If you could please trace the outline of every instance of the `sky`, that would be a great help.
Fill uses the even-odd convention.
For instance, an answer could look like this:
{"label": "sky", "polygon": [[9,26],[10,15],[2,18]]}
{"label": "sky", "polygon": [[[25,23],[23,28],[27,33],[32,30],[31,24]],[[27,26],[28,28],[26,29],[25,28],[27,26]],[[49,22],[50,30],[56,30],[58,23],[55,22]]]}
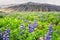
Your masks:
{"label": "sky", "polygon": [[28,2],[32,2],[41,3],[45,3],[57,5],[60,5],[60,0],[0,0],[0,5],[4,5],[15,4],[19,4]]}

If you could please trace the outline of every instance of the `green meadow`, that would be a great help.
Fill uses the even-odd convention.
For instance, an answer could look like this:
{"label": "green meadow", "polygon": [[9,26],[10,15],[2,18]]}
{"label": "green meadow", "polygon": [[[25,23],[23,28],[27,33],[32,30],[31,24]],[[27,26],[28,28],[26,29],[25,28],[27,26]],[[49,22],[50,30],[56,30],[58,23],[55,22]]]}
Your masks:
{"label": "green meadow", "polygon": [[[0,34],[1,33],[5,32],[7,24],[10,31],[9,36],[9,40],[39,40],[40,37],[43,37],[44,38],[46,33],[47,33],[48,29],[48,25],[49,25],[51,21],[52,23],[52,29],[51,40],[60,40],[60,12],[10,12],[8,13],[0,12],[0,32],[1,30]],[[37,24],[36,28],[33,28],[35,29],[31,32],[28,32],[28,25],[29,23],[33,24],[34,22],[35,19]],[[24,28],[21,32],[20,30],[20,27],[23,22],[24,26]],[[22,32],[22,35],[19,33]],[[0,40],[2,40],[2,38],[0,38]],[[56,32],[57,29],[57,34]]]}

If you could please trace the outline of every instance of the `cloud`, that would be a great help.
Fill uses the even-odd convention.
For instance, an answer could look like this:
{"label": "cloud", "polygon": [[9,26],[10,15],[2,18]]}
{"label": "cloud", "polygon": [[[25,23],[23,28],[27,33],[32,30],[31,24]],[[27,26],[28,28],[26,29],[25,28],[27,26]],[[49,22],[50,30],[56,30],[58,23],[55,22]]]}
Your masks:
{"label": "cloud", "polygon": [[53,4],[60,5],[60,0],[0,0],[0,5],[1,5],[5,4],[3,5],[11,4],[18,4],[28,2],[33,2],[42,3],[46,3]]}

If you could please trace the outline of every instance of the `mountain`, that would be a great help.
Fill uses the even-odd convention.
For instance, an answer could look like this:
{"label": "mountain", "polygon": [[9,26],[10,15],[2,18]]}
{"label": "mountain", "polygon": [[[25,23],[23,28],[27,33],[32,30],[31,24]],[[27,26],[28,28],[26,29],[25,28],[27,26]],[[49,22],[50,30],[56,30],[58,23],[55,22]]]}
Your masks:
{"label": "mountain", "polygon": [[25,3],[12,6],[7,7],[6,9],[12,9],[16,11],[60,11],[60,6],[49,4],[44,4],[31,2],[27,2],[29,3]]}

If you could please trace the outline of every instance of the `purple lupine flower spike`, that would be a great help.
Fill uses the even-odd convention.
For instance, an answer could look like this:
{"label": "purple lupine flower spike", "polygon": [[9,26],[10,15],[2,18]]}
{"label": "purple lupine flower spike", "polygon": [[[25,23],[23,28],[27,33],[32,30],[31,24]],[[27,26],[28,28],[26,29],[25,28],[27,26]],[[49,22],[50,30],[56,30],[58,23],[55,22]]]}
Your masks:
{"label": "purple lupine flower spike", "polygon": [[52,23],[50,23],[48,29],[49,36],[51,33],[52,35]]}
{"label": "purple lupine flower spike", "polygon": [[2,40],[2,30],[0,28],[0,40]]}
{"label": "purple lupine flower spike", "polygon": [[6,40],[7,38],[6,34],[3,34],[2,38],[3,36],[3,40]]}
{"label": "purple lupine flower spike", "polygon": [[8,26],[7,24],[5,32],[9,34],[10,32],[10,28],[9,30]]}
{"label": "purple lupine flower spike", "polygon": [[34,22],[33,27],[36,28],[37,27],[37,23],[35,19]]}
{"label": "purple lupine flower spike", "polygon": [[52,28],[52,23],[50,23],[48,27],[48,31],[46,35],[45,36],[44,40],[51,40]]}
{"label": "purple lupine flower spike", "polygon": [[31,32],[29,33],[33,32],[34,29],[31,23],[29,24],[28,25],[28,32]]}
{"label": "purple lupine flower spike", "polygon": [[48,34],[46,34],[44,40],[51,40],[51,36]]}
{"label": "purple lupine flower spike", "polygon": [[21,24],[20,26],[20,30],[23,30],[24,28],[24,24]]}
{"label": "purple lupine flower spike", "polygon": [[20,26],[20,35],[24,34],[23,33],[22,31],[24,28],[24,24],[23,22]]}
{"label": "purple lupine flower spike", "polygon": [[2,36],[3,40],[9,40],[9,37],[10,31],[7,25],[6,28],[6,29]]}

